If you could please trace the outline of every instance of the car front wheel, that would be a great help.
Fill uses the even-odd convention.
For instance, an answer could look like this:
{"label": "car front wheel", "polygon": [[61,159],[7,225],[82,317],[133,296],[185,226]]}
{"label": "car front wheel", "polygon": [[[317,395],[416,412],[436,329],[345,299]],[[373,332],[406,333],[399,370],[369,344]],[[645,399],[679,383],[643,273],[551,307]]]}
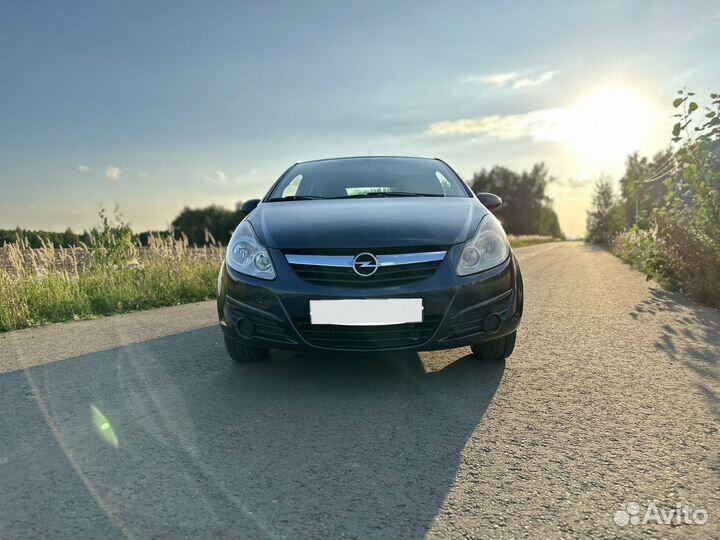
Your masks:
{"label": "car front wheel", "polygon": [[491,341],[472,345],[471,348],[473,353],[476,358],[484,360],[501,360],[510,356],[514,349],[516,340],[517,330],[505,336]]}
{"label": "car front wheel", "polygon": [[267,359],[269,354],[269,349],[253,347],[246,345],[225,336],[224,338],[227,351],[230,357],[236,362],[241,363],[261,362]]}

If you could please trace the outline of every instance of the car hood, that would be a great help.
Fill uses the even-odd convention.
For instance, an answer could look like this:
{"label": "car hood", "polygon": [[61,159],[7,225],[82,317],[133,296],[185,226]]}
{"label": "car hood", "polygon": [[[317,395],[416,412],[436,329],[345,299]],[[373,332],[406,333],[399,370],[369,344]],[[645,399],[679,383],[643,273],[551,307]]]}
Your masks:
{"label": "car hood", "polygon": [[417,197],[403,198],[386,198],[290,201],[261,203],[248,217],[260,241],[268,247],[282,249],[315,248],[363,248],[437,246],[449,245],[465,241],[473,234],[482,217],[489,212],[474,198],[449,197],[445,198]]}

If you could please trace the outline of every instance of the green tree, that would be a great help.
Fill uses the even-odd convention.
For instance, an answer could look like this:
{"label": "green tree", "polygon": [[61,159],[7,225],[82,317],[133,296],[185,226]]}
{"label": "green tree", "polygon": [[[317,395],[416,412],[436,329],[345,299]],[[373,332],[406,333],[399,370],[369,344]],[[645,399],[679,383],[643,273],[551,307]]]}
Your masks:
{"label": "green tree", "polygon": [[591,210],[588,210],[586,230],[587,228],[586,239],[590,243],[607,244],[620,232],[624,229],[625,223],[624,208],[621,202],[616,199],[610,179],[602,177],[596,181]]}
{"label": "green tree", "polygon": [[662,180],[672,175],[675,168],[675,162],[672,150],[668,149],[658,153],[651,159],[639,156],[637,152],[627,157],[624,175],[620,179],[620,194],[624,202],[626,226],[637,225],[642,228],[648,227],[652,221],[652,216],[655,209],[663,206],[668,191]]}
{"label": "green tree", "polygon": [[550,236],[563,239],[565,238],[560,226],[558,216],[552,208],[548,206],[544,206],[540,209],[538,229],[537,234],[545,236]]}
{"label": "green tree", "polygon": [[63,247],[71,247],[79,245],[80,239],[78,235],[71,230],[71,228],[67,228],[60,236],[60,245]]}
{"label": "green tree", "polygon": [[245,214],[240,210],[238,205],[235,210],[229,210],[217,205],[212,205],[205,208],[192,209],[187,207],[173,220],[172,226],[176,234],[185,234],[191,244],[204,245],[214,240],[224,245],[228,243],[232,233]]}
{"label": "green tree", "polygon": [[517,235],[530,234],[549,234],[559,237],[563,237],[557,217],[551,207],[552,201],[546,194],[547,187],[553,180],[546,167],[543,163],[536,163],[531,170],[518,173],[504,167],[496,166],[489,170],[483,169],[472,176],[471,187],[476,192],[492,192],[503,198],[503,206],[494,212],[508,233]]}

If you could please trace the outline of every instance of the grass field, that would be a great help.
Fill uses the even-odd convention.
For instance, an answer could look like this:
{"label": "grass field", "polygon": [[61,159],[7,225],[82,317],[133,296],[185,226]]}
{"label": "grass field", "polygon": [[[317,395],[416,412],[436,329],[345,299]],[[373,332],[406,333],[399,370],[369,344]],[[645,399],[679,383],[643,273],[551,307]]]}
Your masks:
{"label": "grass field", "polygon": [[224,249],[214,246],[190,250],[185,240],[153,239],[148,247],[141,249],[126,246],[121,250],[109,250],[103,247],[57,250],[51,247],[30,250],[19,244],[5,245],[0,251],[0,332],[63,321],[85,319],[125,312],[199,301],[214,298],[217,274],[224,256]]}
{"label": "grass field", "polygon": [[[57,322],[95,318],[102,316],[211,299],[215,296],[217,274],[224,256],[224,247],[190,248],[186,240],[152,238],[148,246],[140,248],[131,244],[117,245],[112,242],[74,249],[55,249],[49,246],[39,249],[30,249],[22,244],[10,244],[0,248],[0,332],[8,331]],[[509,236],[511,246],[518,247],[553,241],[552,237],[538,236]]]}

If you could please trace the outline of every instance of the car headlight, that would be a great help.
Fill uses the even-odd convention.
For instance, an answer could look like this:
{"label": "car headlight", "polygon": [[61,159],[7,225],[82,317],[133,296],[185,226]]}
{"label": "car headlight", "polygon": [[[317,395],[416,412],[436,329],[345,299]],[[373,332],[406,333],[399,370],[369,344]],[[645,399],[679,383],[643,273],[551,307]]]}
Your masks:
{"label": "car headlight", "polygon": [[510,248],[506,234],[498,220],[492,215],[488,214],[482,219],[474,236],[466,242],[457,267],[457,275],[465,276],[489,269],[502,263],[509,256]]}
{"label": "car headlight", "polygon": [[226,264],[232,269],[243,274],[263,279],[270,280],[275,279],[276,275],[268,250],[259,242],[251,225],[248,221],[242,221],[233,234],[228,247],[226,257]]}

